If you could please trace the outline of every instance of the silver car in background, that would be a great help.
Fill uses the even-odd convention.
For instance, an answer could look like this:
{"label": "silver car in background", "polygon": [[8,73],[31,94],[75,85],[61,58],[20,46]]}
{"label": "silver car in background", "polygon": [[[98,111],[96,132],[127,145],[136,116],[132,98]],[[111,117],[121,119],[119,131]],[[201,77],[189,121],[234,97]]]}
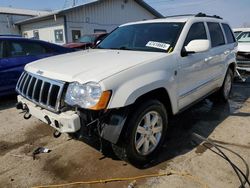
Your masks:
{"label": "silver car in background", "polygon": [[245,71],[250,72],[250,28],[247,30],[242,32],[237,36],[238,44],[237,61],[238,66],[238,70],[243,71]]}

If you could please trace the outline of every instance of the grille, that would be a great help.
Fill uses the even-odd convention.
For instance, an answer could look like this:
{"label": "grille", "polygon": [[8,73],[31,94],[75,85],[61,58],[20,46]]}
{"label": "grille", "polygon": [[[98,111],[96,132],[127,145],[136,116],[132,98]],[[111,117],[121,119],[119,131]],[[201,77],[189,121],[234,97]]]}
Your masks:
{"label": "grille", "polygon": [[23,72],[23,73],[19,79],[16,88],[17,92],[24,97],[38,105],[44,108],[54,112],[58,112],[60,108],[60,103],[63,91],[64,85],[65,83],[63,82],[51,80],[46,78],[31,74],[32,73]]}
{"label": "grille", "polygon": [[243,67],[250,68],[250,61],[237,61],[237,64],[239,67]]}
{"label": "grille", "polygon": [[238,61],[250,61],[250,52],[238,52],[237,55],[237,57],[236,57]]}

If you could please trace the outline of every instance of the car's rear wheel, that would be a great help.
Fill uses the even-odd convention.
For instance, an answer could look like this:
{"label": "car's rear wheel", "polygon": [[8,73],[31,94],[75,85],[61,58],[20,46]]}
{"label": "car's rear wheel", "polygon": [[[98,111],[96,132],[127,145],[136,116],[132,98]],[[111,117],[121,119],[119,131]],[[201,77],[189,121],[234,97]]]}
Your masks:
{"label": "car's rear wheel", "polygon": [[167,116],[167,112],[163,104],[156,100],[151,100],[146,102],[138,107],[129,118],[128,122],[126,124],[126,130],[123,135],[121,141],[118,145],[114,145],[113,148],[118,157],[131,163],[135,165],[143,165],[149,162],[155,155],[161,147],[166,135],[166,131],[168,122]]}
{"label": "car's rear wheel", "polygon": [[234,79],[232,70],[230,69],[229,68],[224,79],[223,85],[222,86],[218,92],[218,96],[221,101],[226,102],[227,102],[230,96],[230,95],[232,88],[233,79]]}

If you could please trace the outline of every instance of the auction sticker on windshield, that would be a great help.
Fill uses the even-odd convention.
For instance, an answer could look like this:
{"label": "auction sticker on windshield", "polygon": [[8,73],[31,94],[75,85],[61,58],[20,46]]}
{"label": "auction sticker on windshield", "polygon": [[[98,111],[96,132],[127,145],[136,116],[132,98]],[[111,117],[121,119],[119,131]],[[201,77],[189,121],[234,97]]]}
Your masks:
{"label": "auction sticker on windshield", "polygon": [[146,45],[148,47],[156,48],[166,50],[170,47],[170,45],[166,43],[157,42],[153,41],[149,41]]}

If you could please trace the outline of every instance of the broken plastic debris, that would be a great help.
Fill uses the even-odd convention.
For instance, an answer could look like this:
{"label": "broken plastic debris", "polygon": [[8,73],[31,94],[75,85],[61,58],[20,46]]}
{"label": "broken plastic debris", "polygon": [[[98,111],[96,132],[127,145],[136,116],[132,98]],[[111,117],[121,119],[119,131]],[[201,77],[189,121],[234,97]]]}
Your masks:
{"label": "broken plastic debris", "polygon": [[135,188],[136,184],[136,180],[132,181],[128,186],[128,188]]}
{"label": "broken plastic debris", "polygon": [[35,160],[35,156],[42,153],[47,153],[51,152],[51,150],[47,148],[42,147],[38,147],[37,149],[33,151],[33,160]]}

